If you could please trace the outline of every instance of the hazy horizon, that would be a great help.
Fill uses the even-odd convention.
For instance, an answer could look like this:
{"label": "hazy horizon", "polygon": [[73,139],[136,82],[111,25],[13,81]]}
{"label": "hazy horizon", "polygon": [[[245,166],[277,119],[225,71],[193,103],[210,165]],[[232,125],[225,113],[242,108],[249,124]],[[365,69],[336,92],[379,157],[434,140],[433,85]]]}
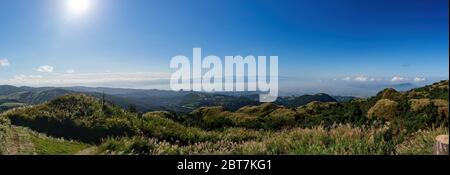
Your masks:
{"label": "hazy horizon", "polygon": [[[434,80],[429,80],[418,82],[394,82],[390,81],[374,82],[361,82],[355,81],[342,84],[336,80],[318,81],[314,84],[309,84],[301,86],[284,86],[290,83],[285,81],[280,81],[281,88],[280,91],[280,96],[291,96],[308,95],[324,93],[334,96],[339,96],[368,97],[376,95],[380,91],[387,88],[394,88],[400,91],[403,91],[428,85],[444,80],[449,80],[447,79],[436,79]],[[172,91],[169,86],[168,82],[169,80],[158,82],[159,85],[152,84],[145,87],[139,86],[135,86],[136,82],[131,85],[127,82],[118,83],[118,82],[112,83],[115,85],[102,84],[104,85],[84,84],[70,84],[58,86],[49,85],[49,86],[12,85],[11,86],[21,87],[44,88],[73,88],[77,87],[98,88],[128,89],[137,90],[151,90]],[[225,93],[219,91],[211,93]],[[9,84],[0,84],[1,85],[11,85]],[[248,92],[252,94],[257,92]],[[294,84],[298,84],[297,80]],[[235,92],[239,94],[243,92]]]}

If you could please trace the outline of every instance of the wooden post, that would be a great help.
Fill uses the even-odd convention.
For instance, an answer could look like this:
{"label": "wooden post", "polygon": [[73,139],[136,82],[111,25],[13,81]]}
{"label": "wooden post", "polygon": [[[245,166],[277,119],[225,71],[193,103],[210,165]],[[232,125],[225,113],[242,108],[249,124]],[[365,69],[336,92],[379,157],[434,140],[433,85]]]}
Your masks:
{"label": "wooden post", "polygon": [[449,155],[449,135],[441,135],[436,138],[435,153],[437,155]]}

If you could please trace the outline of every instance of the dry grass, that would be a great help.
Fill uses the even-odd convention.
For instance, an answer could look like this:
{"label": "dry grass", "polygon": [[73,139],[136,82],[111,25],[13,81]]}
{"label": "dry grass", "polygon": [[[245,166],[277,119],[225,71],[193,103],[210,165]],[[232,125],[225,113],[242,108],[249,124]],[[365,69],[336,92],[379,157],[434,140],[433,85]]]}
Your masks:
{"label": "dry grass", "polygon": [[419,131],[415,133],[409,138],[407,139],[402,143],[396,146],[396,150],[397,154],[404,155],[432,155],[434,150],[433,151],[436,137],[443,134],[447,134],[448,136],[449,130],[449,129],[445,127],[438,127],[440,128],[435,128],[428,130],[423,131]]}
{"label": "dry grass", "polygon": [[110,139],[100,146],[97,153],[104,154],[139,154],[162,155],[231,155],[235,154],[240,155],[359,155],[394,154],[394,148],[391,140],[385,136],[389,134],[389,127],[375,128],[352,127],[348,125],[337,125],[330,129],[322,127],[318,127],[310,129],[304,129],[298,128],[280,131],[271,133],[267,132],[256,132],[257,136],[251,140],[239,142],[225,140],[200,142],[184,146],[154,139],[142,137],[138,137],[117,139]]}
{"label": "dry grass", "polygon": [[394,101],[386,99],[381,99],[371,108],[369,109],[368,113],[368,117],[371,118],[377,118],[388,119],[386,120],[392,119],[397,116],[398,108],[398,103]]}

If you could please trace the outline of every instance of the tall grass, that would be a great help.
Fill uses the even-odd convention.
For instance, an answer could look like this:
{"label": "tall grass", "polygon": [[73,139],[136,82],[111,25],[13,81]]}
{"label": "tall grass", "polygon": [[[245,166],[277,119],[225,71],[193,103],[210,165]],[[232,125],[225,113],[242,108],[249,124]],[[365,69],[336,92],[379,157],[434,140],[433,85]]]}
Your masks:
{"label": "tall grass", "polygon": [[132,154],[177,155],[181,154],[194,155],[202,154],[215,155],[231,154],[244,155],[378,155],[395,154],[395,148],[394,140],[390,137],[390,131],[388,127],[374,128],[351,127],[350,125],[338,125],[331,128],[318,127],[310,129],[304,129],[298,128],[273,132],[257,132],[261,134],[249,140],[241,141],[222,140],[199,142],[187,145],[182,145],[159,140],[154,138],[138,137],[129,138],[109,139],[99,146],[98,153],[103,154]]}
{"label": "tall grass", "polygon": [[8,119],[0,116],[0,155],[3,155],[5,151],[6,147],[5,149],[6,139],[6,133],[9,126],[9,120],[6,120]]}
{"label": "tall grass", "polygon": [[446,134],[447,136],[449,133],[449,128],[443,127],[437,127],[439,128],[434,128],[429,130],[419,131],[415,133],[410,137],[408,138],[402,143],[396,146],[396,150],[398,154],[403,155],[433,155],[434,153],[434,148],[436,140],[435,140],[437,136]]}

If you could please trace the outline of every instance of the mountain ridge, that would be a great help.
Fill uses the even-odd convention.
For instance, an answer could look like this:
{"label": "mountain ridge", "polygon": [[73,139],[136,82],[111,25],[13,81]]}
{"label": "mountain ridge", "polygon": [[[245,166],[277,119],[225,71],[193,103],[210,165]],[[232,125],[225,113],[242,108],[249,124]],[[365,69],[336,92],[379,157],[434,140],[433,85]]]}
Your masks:
{"label": "mountain ridge", "polygon": [[[20,87],[10,86],[3,86],[0,90],[0,102],[4,103],[8,102],[13,103],[37,104],[49,101],[64,95],[76,93],[83,93],[110,101],[124,108],[136,108],[137,111],[146,112],[164,110],[172,111],[178,113],[188,113],[199,107],[206,106],[223,106],[227,109],[231,110],[235,110],[248,105],[255,105],[259,104],[259,96],[253,92],[235,93],[212,93],[184,91],[177,91],[133,89],[109,88],[101,87],[95,88],[78,86],[72,87],[38,87],[36,88],[24,86]],[[317,94],[315,95],[309,95],[299,96],[294,98],[280,97],[275,103],[280,105],[293,106],[303,105],[313,101],[332,102],[337,101],[327,94]]]}

